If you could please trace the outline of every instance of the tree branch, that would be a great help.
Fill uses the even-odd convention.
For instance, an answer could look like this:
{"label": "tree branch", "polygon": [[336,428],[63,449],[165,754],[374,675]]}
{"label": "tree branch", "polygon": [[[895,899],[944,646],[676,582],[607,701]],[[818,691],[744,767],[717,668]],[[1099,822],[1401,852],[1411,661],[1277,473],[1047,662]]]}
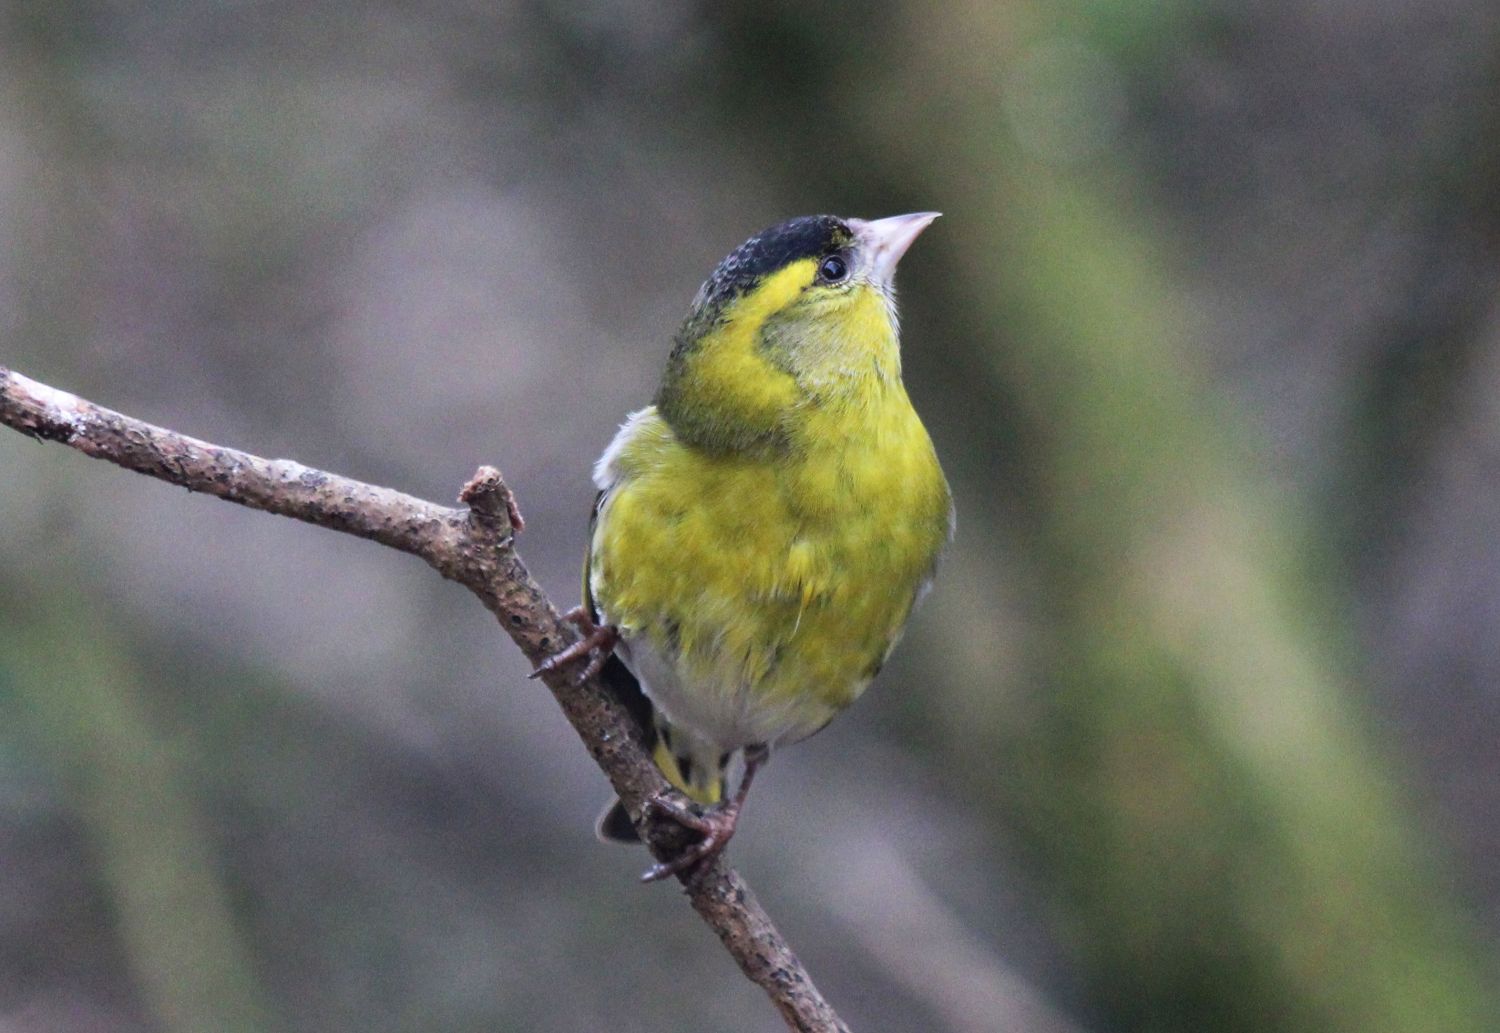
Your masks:
{"label": "tree branch", "polygon": [[[577,635],[543,594],[512,546],[522,524],[511,492],[496,469],[483,466],[461,492],[462,508],[443,507],[396,491],[313,469],[289,460],[271,460],[204,442],[124,415],[36,382],[0,365],[0,422],[34,438],[63,443],[85,454],[188,489],[368,539],[421,558],[445,577],[466,586],[488,608],[534,666]],[[719,856],[702,870],[681,878],[693,907],[717,934],[748,978],[766,991],[790,1028],[805,1033],[848,1032],[743,880]],[[596,678],[577,685],[564,672],[545,675],[544,682],[632,815],[638,816],[645,798],[672,790],[645,753],[635,722]],[[643,830],[656,857],[666,858],[682,845],[683,830],[667,823]]]}

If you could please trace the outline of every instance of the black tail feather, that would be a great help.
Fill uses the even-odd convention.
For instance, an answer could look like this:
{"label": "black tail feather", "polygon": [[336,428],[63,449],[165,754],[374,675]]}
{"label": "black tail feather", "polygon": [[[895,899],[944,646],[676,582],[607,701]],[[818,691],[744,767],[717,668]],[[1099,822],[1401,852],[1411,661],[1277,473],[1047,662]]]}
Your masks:
{"label": "black tail feather", "polygon": [[640,839],[628,813],[620,801],[616,798],[600,816],[595,827],[596,836],[603,842],[630,845],[638,844]]}

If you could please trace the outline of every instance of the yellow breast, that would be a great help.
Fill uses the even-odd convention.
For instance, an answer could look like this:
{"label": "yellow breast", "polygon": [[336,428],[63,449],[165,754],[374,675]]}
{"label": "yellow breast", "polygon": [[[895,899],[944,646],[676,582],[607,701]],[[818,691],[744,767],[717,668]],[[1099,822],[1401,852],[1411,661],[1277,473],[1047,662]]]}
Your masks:
{"label": "yellow breast", "polygon": [[669,717],[726,748],[795,739],[813,732],[864,690],[894,644],[949,532],[950,497],[932,444],[895,377],[859,399],[822,399],[791,423],[785,446],[769,454],[710,453],[683,443],[653,407],[634,415],[600,464],[605,496],[593,538],[588,572],[591,593],[605,620],[618,625],[648,692]]}

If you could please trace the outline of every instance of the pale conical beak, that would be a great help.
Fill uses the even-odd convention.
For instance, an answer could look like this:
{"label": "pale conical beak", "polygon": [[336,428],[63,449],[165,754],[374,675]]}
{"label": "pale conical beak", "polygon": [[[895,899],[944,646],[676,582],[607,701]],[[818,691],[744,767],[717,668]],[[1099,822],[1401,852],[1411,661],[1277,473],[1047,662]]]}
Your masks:
{"label": "pale conical beak", "polygon": [[870,279],[889,285],[893,280],[897,263],[915,240],[942,213],[934,212],[919,212],[869,221],[851,218],[846,221],[861,246]]}

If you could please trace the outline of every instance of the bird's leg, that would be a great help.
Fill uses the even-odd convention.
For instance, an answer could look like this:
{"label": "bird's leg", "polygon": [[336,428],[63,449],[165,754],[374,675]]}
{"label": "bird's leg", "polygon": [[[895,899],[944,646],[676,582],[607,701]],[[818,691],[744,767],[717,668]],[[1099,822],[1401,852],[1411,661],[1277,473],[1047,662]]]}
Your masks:
{"label": "bird's leg", "polygon": [[702,813],[691,808],[675,796],[656,794],[644,801],[648,816],[661,816],[702,835],[700,840],[687,846],[676,856],[653,865],[642,874],[641,882],[658,881],[688,870],[710,860],[722,851],[734,834],[738,819],[756,772],[769,756],[769,748],[762,745],[746,748],[744,773],[740,785],[732,798]]}
{"label": "bird's leg", "polygon": [[584,606],[574,608],[563,615],[563,620],[575,625],[581,633],[580,639],[544,660],[531,674],[530,678],[536,678],[574,663],[587,656],[588,662],[574,679],[580,683],[593,677],[602,668],[619,640],[618,629],[612,625],[598,625]]}

